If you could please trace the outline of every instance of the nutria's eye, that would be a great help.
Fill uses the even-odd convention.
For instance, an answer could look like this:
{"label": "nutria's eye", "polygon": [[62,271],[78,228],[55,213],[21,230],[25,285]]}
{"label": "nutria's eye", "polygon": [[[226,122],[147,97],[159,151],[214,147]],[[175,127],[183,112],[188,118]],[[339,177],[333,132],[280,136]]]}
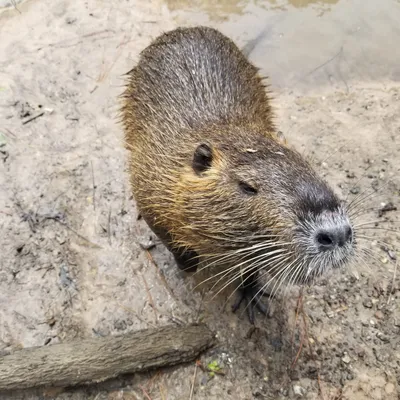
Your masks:
{"label": "nutria's eye", "polygon": [[192,167],[194,171],[198,174],[199,174],[205,171],[211,167],[212,163],[212,159],[213,157],[211,148],[206,144],[200,144],[195,150],[192,162]]}
{"label": "nutria's eye", "polygon": [[241,181],[239,183],[239,187],[243,193],[247,194],[248,195],[256,195],[258,192],[258,190],[254,187],[245,182]]}

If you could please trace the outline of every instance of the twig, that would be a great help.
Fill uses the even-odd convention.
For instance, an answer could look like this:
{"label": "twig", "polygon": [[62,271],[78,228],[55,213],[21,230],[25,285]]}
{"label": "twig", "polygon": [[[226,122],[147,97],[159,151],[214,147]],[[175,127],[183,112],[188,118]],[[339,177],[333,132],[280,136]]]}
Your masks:
{"label": "twig", "polygon": [[155,322],[157,325],[157,319],[158,321],[157,314],[157,310],[152,297],[146,280],[143,274],[142,276],[141,274],[145,287],[149,300],[150,304],[152,307],[154,311],[155,318]]}
{"label": "twig", "polygon": [[[302,331],[300,346],[295,358],[293,361],[291,367],[290,365],[290,369],[293,369],[297,362],[303,349],[305,337],[306,337],[306,333]],[[301,292],[299,299],[297,303],[298,307],[298,309],[296,313],[296,319],[297,321],[298,313],[301,311],[299,310],[303,311],[303,293]]]}
{"label": "twig", "polygon": [[398,259],[397,258],[395,265],[393,276],[392,284],[391,289],[389,292],[387,303],[388,305],[390,302],[392,293],[394,288],[396,276],[398,263]]}
{"label": "twig", "polygon": [[112,242],[111,244],[111,206],[110,206],[108,218],[108,237],[109,245],[111,246]]}
{"label": "twig", "polygon": [[160,383],[159,387],[161,398],[163,400],[165,400],[164,391],[164,389],[162,383]]}
{"label": "twig", "polygon": [[[114,31],[108,29],[97,31],[90,33],[82,35],[79,39],[81,40],[76,41],[76,39],[67,39],[57,42],[54,43],[50,43],[42,47],[38,48],[39,51],[43,48],[48,47],[52,47],[65,48],[74,46],[78,44],[82,43],[83,39],[90,38],[97,35],[101,35],[105,33],[115,33]],[[107,35],[109,36],[104,36],[99,39],[106,39],[112,36],[113,35]],[[70,43],[73,42],[72,44],[67,44]]]}
{"label": "twig", "polygon": [[161,374],[162,373],[161,371],[157,371],[154,375],[150,380],[147,386],[147,388],[148,392],[152,392],[154,384],[157,379]]}
{"label": "twig", "polygon": [[[122,309],[123,309],[128,312],[131,313],[141,322],[152,327],[152,328],[156,328],[157,327],[153,324],[143,319],[135,310],[124,305],[118,302],[116,302],[117,305]],[[110,301],[111,299],[112,301],[111,297],[108,297]]]}
{"label": "twig", "polygon": [[343,45],[338,52],[333,56],[323,63],[319,65],[301,77],[297,79],[293,85],[293,87],[297,86],[298,83],[314,73],[320,69],[324,67],[328,64],[334,60],[341,54],[343,50]]}
{"label": "twig", "polygon": [[305,335],[303,331],[302,335],[299,349],[293,362],[292,361],[291,369],[293,369],[297,362],[299,358],[302,351],[303,346],[305,337]]}
{"label": "twig", "polygon": [[121,47],[122,48],[118,48],[117,54],[113,61],[111,63],[108,68],[107,68],[101,72],[96,80],[97,83],[100,83],[104,81],[107,77],[113,68],[120,56],[121,56],[123,48]]}
{"label": "twig", "polygon": [[196,380],[197,368],[197,363],[196,361],[195,366],[193,377],[191,390],[189,398],[189,400],[192,400],[194,392],[195,380]]}
{"label": "twig", "polygon": [[93,166],[93,162],[91,161],[92,180],[93,192],[93,206],[94,210],[96,210],[95,199],[96,186],[95,181],[94,170]]}
{"label": "twig", "polygon": [[17,137],[12,131],[7,128],[3,128],[6,132],[7,130],[7,133],[15,139],[17,139]]}
{"label": "twig", "polygon": [[295,330],[297,323],[300,311],[300,304],[302,301],[303,292],[303,288],[301,287],[298,299],[297,300],[296,309],[295,324],[292,336],[291,343],[291,344],[293,348],[294,340]]}
{"label": "twig", "polygon": [[48,219],[51,219],[59,223],[65,227],[73,233],[78,237],[86,242],[95,248],[101,249],[101,246],[93,242],[92,242],[88,239],[69,226],[68,224],[62,221],[58,218],[55,216],[52,217],[50,216],[45,217]]}
{"label": "twig", "polygon": [[23,14],[22,13],[17,6],[17,4],[15,0],[12,0],[11,2],[14,7],[14,8],[19,14]]}
{"label": "twig", "polygon": [[22,122],[23,125],[27,124],[32,121],[44,115],[44,112],[42,112],[38,114],[34,116],[33,116],[30,118]]}
{"label": "twig", "polygon": [[338,52],[333,56],[329,59],[312,70],[303,77],[303,79],[307,77],[312,74],[318,70],[322,68],[331,62],[341,54],[343,50],[343,45]]}
{"label": "twig", "polygon": [[11,213],[4,211],[0,210],[0,213],[10,216],[12,216],[12,213]]}
{"label": "twig", "polygon": [[301,303],[301,308],[304,326],[306,335],[311,357],[316,365],[317,371],[317,378],[319,390],[321,397],[322,400],[324,400],[324,397],[321,383],[319,367],[317,366],[314,354],[309,338],[308,330],[308,326],[306,316],[306,314],[304,310],[303,303]]}
{"label": "twig", "polygon": [[143,393],[147,399],[148,400],[152,400],[151,398],[145,389],[142,385],[139,385],[139,386],[143,392]]}
{"label": "twig", "polygon": [[146,254],[148,259],[156,269],[159,277],[164,285],[166,289],[171,296],[172,298],[176,300],[176,297],[169,286],[164,276],[160,271],[160,270],[153,257],[149,250],[145,250]]}

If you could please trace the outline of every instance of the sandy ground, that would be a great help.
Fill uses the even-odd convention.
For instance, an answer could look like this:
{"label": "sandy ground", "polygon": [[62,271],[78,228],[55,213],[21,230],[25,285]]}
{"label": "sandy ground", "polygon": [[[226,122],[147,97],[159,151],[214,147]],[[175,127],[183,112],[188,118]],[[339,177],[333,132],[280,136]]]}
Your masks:
{"label": "sandy ground", "polygon": [[[0,14],[0,227],[2,242],[0,257],[0,354],[6,354],[24,347],[46,345],[81,337],[109,335],[178,322],[204,321],[218,334],[219,344],[201,357],[203,365],[216,360],[226,374],[212,378],[198,368],[193,390],[193,399],[383,399],[397,399],[400,381],[400,274],[394,274],[400,234],[385,229],[399,229],[399,211],[379,212],[383,204],[391,203],[400,208],[400,85],[390,82],[349,82],[346,90],[318,87],[306,94],[283,90],[275,100],[279,125],[290,141],[314,159],[318,169],[341,195],[350,199],[363,192],[372,193],[359,208],[367,213],[360,220],[379,221],[373,229],[365,229],[364,260],[350,269],[322,279],[317,286],[303,291],[301,312],[295,314],[299,293],[297,287],[275,302],[272,318],[258,318],[256,329],[251,328],[244,315],[232,315],[223,295],[215,299],[205,290],[193,290],[197,279],[179,273],[166,249],[154,237],[155,247],[150,250],[155,262],[150,262],[143,248],[152,234],[142,221],[137,221],[137,212],[129,190],[121,128],[116,121],[117,97],[122,91],[122,75],[132,67],[140,50],[160,32],[174,27],[174,22],[165,6],[157,0],[143,2],[35,0]],[[49,389],[0,395],[0,399],[165,399],[190,399],[195,365],[191,364],[148,374],[129,376],[94,386],[63,391]]]}

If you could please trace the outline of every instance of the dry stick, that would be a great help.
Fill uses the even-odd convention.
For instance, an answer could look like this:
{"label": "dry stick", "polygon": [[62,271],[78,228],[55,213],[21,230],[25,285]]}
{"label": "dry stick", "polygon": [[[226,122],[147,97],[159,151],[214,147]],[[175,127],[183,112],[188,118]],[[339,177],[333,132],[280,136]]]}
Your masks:
{"label": "dry stick", "polygon": [[[292,363],[291,368],[292,370],[295,366],[301,354],[304,344],[305,336],[305,332],[302,332],[301,338],[300,345],[295,358],[293,362]],[[303,300],[303,288],[301,288],[299,296],[297,303],[295,326],[296,326],[300,311],[302,310]],[[293,345],[294,339],[294,332],[296,331],[293,331],[292,341],[292,345]]]}
{"label": "dry stick", "polygon": [[149,288],[149,287],[145,278],[144,275],[141,275],[145,286],[146,291],[148,296],[149,302],[154,312],[155,319],[155,323],[157,323],[158,318],[157,314],[157,310],[151,294]]}
{"label": "dry stick", "polygon": [[152,400],[150,396],[147,392],[145,388],[144,387],[140,385],[140,387],[147,400]]}
{"label": "dry stick", "polygon": [[295,330],[297,323],[300,311],[300,302],[302,302],[303,291],[303,287],[301,287],[298,299],[297,300],[296,309],[295,322],[295,326],[292,335],[291,344],[293,348],[294,340]]}
{"label": "dry stick", "polygon": [[20,14],[22,14],[22,13],[17,6],[17,4],[15,0],[12,0],[11,2],[15,10]]}
{"label": "dry stick", "polygon": [[157,371],[154,375],[150,380],[147,385],[147,390],[148,392],[152,392],[155,382],[160,376],[162,372],[161,371]]}
{"label": "dry stick", "polygon": [[197,367],[198,365],[196,361],[195,366],[193,377],[191,390],[189,400],[192,400],[194,392],[195,383],[197,371]]}
{"label": "dry stick", "polygon": [[391,290],[390,290],[387,302],[388,306],[389,305],[391,298],[392,293],[394,290],[396,275],[398,265],[398,261],[397,259],[395,265],[394,270],[392,284]]}
{"label": "dry stick", "polygon": [[175,295],[172,291],[167,282],[164,276],[160,271],[160,270],[153,257],[149,250],[145,250],[146,254],[147,257],[150,262],[156,269],[158,275],[164,286],[170,295],[174,300],[176,300],[176,296]]}
{"label": "dry stick", "polygon": [[160,395],[162,400],[165,400],[164,391],[162,384],[160,384],[159,387]]}
{"label": "dry stick", "polygon": [[24,125],[44,115],[44,112],[42,112],[34,116],[32,116],[32,117],[28,119],[23,121],[22,124]]}
{"label": "dry stick", "polygon": [[301,340],[299,348],[295,358],[291,366],[291,369],[293,369],[297,362],[301,354],[303,347],[305,339],[305,334],[306,333],[302,332]]}
{"label": "dry stick", "polygon": [[206,325],[193,325],[181,327],[169,326],[156,329],[147,329],[122,335],[88,339],[59,344],[23,349],[6,356],[0,358],[0,392],[10,390],[24,389],[38,387],[68,387],[84,384],[100,382],[123,374],[132,373],[189,362],[195,360],[199,354],[214,344],[214,335]]}
{"label": "dry stick", "polygon": [[101,246],[91,241],[82,235],[72,228],[66,223],[57,218],[50,218],[52,219],[65,227],[73,233],[82,240],[88,243],[91,247],[99,249],[101,248]]}
{"label": "dry stick", "polygon": [[93,192],[93,206],[94,210],[96,210],[95,199],[95,194],[96,190],[95,179],[94,173],[93,162],[91,161],[92,180]]}
{"label": "dry stick", "polygon": [[108,217],[108,240],[110,247],[112,243],[111,238],[111,205],[110,207]]}
{"label": "dry stick", "polygon": [[[305,331],[306,338],[309,339],[308,328],[308,326],[306,318],[306,314],[304,310],[303,303],[302,301],[301,305],[301,309],[303,320]],[[321,397],[322,400],[324,400],[324,396],[323,394],[320,376],[319,367],[317,367],[317,377],[319,389]],[[314,355],[310,341],[311,340],[307,340],[310,351],[311,358],[312,358],[315,364],[316,364],[315,356]]]}

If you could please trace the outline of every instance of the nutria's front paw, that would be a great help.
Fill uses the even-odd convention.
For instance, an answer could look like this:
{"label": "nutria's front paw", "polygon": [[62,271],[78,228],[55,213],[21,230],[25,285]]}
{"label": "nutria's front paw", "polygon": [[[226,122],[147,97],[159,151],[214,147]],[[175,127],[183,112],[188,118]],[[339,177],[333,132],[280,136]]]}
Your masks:
{"label": "nutria's front paw", "polygon": [[255,307],[264,315],[268,315],[268,307],[263,301],[263,292],[258,285],[254,284],[250,285],[242,286],[238,289],[238,293],[237,298],[235,302],[232,307],[232,311],[235,312],[238,310],[244,299],[249,320],[252,325],[255,321]]}

